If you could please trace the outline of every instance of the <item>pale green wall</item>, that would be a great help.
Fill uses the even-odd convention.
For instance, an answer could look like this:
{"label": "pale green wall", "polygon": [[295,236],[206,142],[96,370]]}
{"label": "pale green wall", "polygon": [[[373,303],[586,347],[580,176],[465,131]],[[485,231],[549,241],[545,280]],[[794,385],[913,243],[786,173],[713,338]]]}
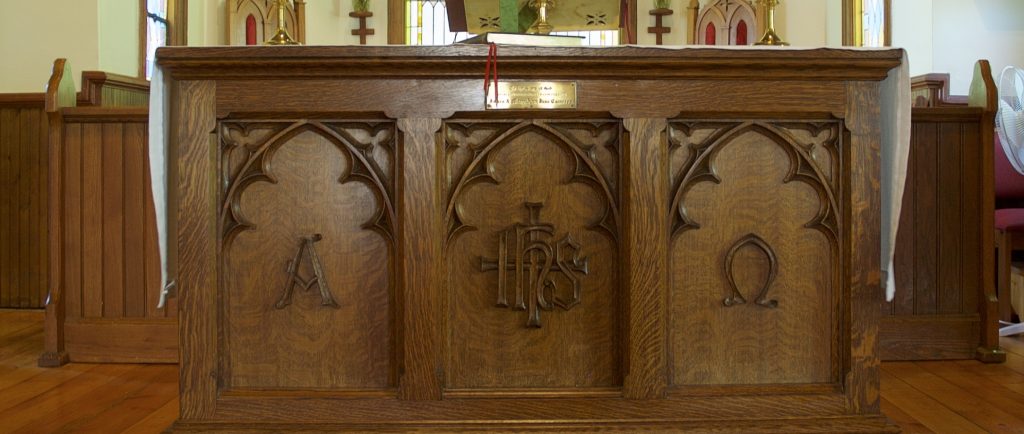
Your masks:
{"label": "pale green wall", "polygon": [[932,72],[950,72],[950,93],[956,95],[966,95],[973,76],[974,65],[977,59],[990,59],[996,80],[1004,67],[1008,65],[1024,66],[1024,0],[932,0],[932,27],[930,37],[932,48]]}
{"label": "pale green wall", "polygon": [[98,0],[99,46],[99,69],[103,71],[132,76],[137,76],[139,72],[140,36],[140,10],[141,6],[139,0]]}
{"label": "pale green wall", "polygon": [[[892,38],[893,46],[903,48],[907,51],[910,64],[910,72],[912,76],[920,75],[933,72],[933,37],[932,0],[899,0],[893,2],[892,9],[893,24],[892,29]],[[941,55],[948,56],[954,53],[946,53]]]}
{"label": "pale green wall", "polygon": [[38,0],[24,1],[2,0],[3,8],[0,19],[0,66],[0,93],[43,92],[55,59],[61,56],[68,59],[79,87],[80,70],[98,70],[100,57],[97,0]]}

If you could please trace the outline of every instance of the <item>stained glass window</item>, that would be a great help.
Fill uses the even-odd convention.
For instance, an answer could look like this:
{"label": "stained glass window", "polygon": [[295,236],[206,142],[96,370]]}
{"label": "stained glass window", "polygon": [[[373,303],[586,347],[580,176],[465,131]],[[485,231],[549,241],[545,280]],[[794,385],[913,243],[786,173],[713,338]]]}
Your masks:
{"label": "stained glass window", "polygon": [[145,77],[150,80],[155,63],[155,54],[157,47],[166,46],[169,33],[169,28],[167,0],[146,0],[146,38],[145,42],[146,46],[145,55]]}
{"label": "stained glass window", "polygon": [[868,47],[881,47],[885,46],[885,21],[886,13],[884,0],[861,0],[861,46]]}
{"label": "stained glass window", "polygon": [[[450,32],[444,0],[407,0],[406,5],[406,19],[405,40],[408,45],[447,45],[475,36],[464,32]],[[619,44],[619,31],[588,31],[554,32],[553,34],[559,35],[582,36],[584,45],[595,45],[606,46]]]}

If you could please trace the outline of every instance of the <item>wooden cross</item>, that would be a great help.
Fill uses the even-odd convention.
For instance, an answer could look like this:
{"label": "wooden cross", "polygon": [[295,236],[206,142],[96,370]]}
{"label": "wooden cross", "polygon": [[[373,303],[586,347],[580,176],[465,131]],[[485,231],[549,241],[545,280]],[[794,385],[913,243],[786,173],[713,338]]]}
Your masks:
{"label": "wooden cross", "polygon": [[376,34],[375,33],[374,29],[365,27],[367,18],[372,17],[373,13],[369,11],[354,11],[349,13],[349,17],[359,18],[359,28],[351,31],[351,35],[358,35],[360,38],[360,45],[366,45],[366,40],[367,36]]}
{"label": "wooden cross", "polygon": [[666,8],[659,8],[648,11],[650,15],[655,16],[656,24],[654,27],[648,27],[647,31],[656,35],[656,45],[663,45],[663,34],[671,32],[671,27],[663,27],[663,16],[673,15],[673,10]]}

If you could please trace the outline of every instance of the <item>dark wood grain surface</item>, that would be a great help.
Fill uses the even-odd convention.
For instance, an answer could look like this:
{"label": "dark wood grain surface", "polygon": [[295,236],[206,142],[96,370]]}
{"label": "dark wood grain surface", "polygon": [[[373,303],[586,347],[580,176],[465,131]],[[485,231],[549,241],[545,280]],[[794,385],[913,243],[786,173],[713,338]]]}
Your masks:
{"label": "dark wood grain surface", "polygon": [[162,49],[159,57],[176,82],[173,143],[178,160],[178,232],[182,361],[181,417],[173,429],[185,432],[227,428],[270,431],[290,429],[522,431],[711,429],[723,432],[811,431],[888,432],[894,430],[879,413],[878,365],[879,279],[879,82],[898,62],[900,51],[853,52],[840,50],[774,51],[501,48],[499,56],[503,80],[576,80],[579,96],[576,110],[484,111],[480,85],[484,56],[481,46],[441,48],[353,47]]}
{"label": "dark wood grain surface", "polygon": [[994,84],[987,60],[978,61],[974,85],[981,91],[968,106],[966,96],[962,105],[949,103],[947,77],[926,75],[919,80],[932,93],[924,106],[913,108],[911,138],[906,187],[896,242],[894,271],[897,290],[894,301],[882,305],[883,316],[880,337],[882,357],[887,360],[914,360],[978,358],[990,362],[1001,362],[1005,357],[995,344],[996,320],[988,311],[994,307],[993,249],[993,128],[995,115]]}
{"label": "dark wood grain surface", "polygon": [[42,308],[46,295],[47,252],[46,209],[47,204],[46,185],[46,170],[48,162],[47,134],[48,122],[43,109],[43,94],[0,94],[0,273],[0,308]]}

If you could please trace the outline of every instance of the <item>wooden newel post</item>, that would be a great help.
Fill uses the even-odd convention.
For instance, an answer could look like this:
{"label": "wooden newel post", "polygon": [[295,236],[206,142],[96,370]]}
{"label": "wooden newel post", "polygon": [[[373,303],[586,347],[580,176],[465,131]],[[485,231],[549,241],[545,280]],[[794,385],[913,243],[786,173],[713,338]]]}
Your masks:
{"label": "wooden newel post", "polygon": [[373,13],[369,11],[354,11],[349,13],[349,17],[359,18],[359,28],[351,30],[351,34],[359,36],[361,45],[366,45],[366,40],[367,36],[376,34],[373,28],[367,28],[366,22],[367,18],[372,17]]}
{"label": "wooden newel post", "polygon": [[673,10],[668,8],[657,8],[649,11],[649,15],[655,16],[656,25],[647,29],[648,33],[652,33],[656,35],[656,45],[663,45],[663,34],[671,32],[671,27],[663,27],[663,17],[668,16],[673,14]]}

